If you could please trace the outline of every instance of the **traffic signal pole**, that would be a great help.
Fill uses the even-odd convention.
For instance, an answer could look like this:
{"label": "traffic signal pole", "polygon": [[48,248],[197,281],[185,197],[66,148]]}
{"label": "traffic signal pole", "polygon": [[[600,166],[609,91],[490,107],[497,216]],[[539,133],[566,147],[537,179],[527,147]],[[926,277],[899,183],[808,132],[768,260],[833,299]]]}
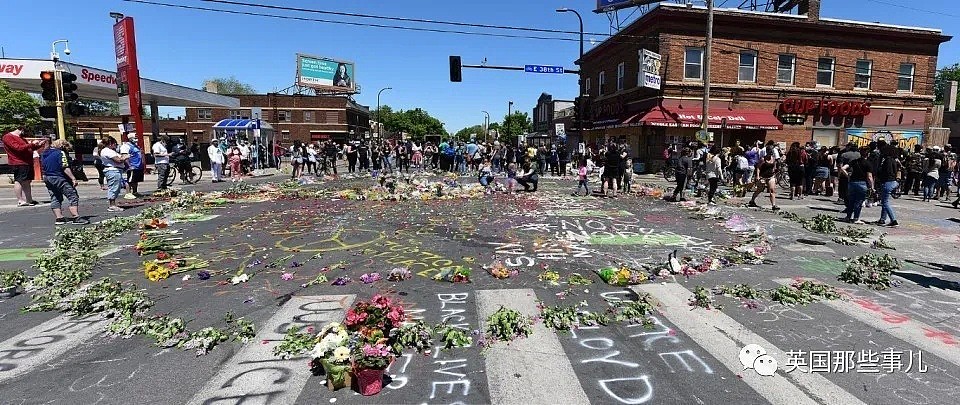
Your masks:
{"label": "traffic signal pole", "polygon": [[57,93],[56,103],[58,134],[58,139],[62,140],[66,140],[64,112],[62,73],[59,69],[55,69],[56,95]]}

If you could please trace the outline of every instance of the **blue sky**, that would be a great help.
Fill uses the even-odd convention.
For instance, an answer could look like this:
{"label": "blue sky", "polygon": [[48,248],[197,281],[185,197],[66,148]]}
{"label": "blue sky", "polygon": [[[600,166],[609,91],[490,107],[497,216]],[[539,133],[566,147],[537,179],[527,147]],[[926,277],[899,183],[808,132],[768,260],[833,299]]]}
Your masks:
{"label": "blue sky", "polygon": [[[508,101],[514,101],[514,108],[530,112],[542,91],[553,94],[555,98],[568,99],[576,95],[576,76],[464,69],[463,83],[449,83],[447,59],[449,55],[461,55],[465,64],[479,64],[485,57],[490,65],[521,66],[525,64],[562,65],[572,69],[578,51],[576,42],[484,37],[349,26],[168,8],[113,0],[47,0],[41,3],[64,11],[40,16],[36,0],[2,0],[4,26],[0,41],[7,58],[47,58],[52,40],[69,38],[72,54],[65,60],[111,70],[114,65],[110,11],[118,11],[135,18],[141,76],[198,88],[206,78],[232,75],[264,92],[285,88],[295,82],[295,56],[297,52],[355,61],[356,79],[364,91],[355,97],[361,103],[375,108],[378,89],[391,86],[393,90],[384,92],[380,102],[399,108],[424,108],[445,123],[448,132],[483,122],[482,109],[490,112],[493,120],[500,120],[506,113]],[[238,0],[244,2],[391,16],[568,30],[577,30],[577,19],[572,13],[558,14],[554,9],[567,6],[581,11],[587,32],[606,33],[609,25],[606,16],[591,13],[595,0],[487,0],[481,1],[385,0],[376,1]],[[948,35],[957,35],[960,17],[953,0],[823,0],[822,16],[847,19],[940,28]],[[941,46],[940,67],[960,61],[960,46],[956,39]],[[251,11],[317,18],[391,24],[397,23],[332,16],[252,9]],[[204,3],[199,0],[153,0],[162,2],[213,8],[240,9],[229,5]],[[716,0],[718,5],[735,6],[742,0]],[[529,35],[536,33],[479,29],[488,32]],[[587,49],[591,39],[600,42],[604,37],[587,36]],[[177,115],[177,109],[166,109],[161,112]]]}

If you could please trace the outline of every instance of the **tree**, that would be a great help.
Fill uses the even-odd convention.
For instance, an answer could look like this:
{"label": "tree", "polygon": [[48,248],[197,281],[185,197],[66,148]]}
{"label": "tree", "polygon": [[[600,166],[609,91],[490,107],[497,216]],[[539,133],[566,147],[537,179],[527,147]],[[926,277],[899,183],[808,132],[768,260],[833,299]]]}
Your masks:
{"label": "tree", "polygon": [[215,78],[207,80],[207,82],[212,82],[216,84],[217,88],[217,93],[222,94],[232,95],[255,94],[257,93],[253,86],[242,82],[233,76],[226,78]]}
{"label": "tree", "polygon": [[[960,81],[960,63],[956,63],[952,65],[939,70],[937,72],[934,85],[935,100],[935,104],[945,104],[947,98],[949,94],[950,86],[950,81]],[[956,106],[960,107],[960,101],[959,99]]]}
{"label": "tree", "polygon": [[118,102],[82,99],[77,103],[87,108],[87,115],[92,116],[116,116],[120,115]]}
{"label": "tree", "polygon": [[38,110],[39,102],[33,97],[22,91],[10,89],[8,85],[4,82],[0,81],[0,134],[11,131],[22,125],[26,127],[31,128],[38,126],[41,122]]}
{"label": "tree", "polygon": [[[526,112],[513,112],[510,116],[505,116],[503,124],[497,126],[499,128],[501,141],[510,144],[516,144],[518,135],[530,133],[533,123]],[[492,124],[490,128],[494,128]]]}
{"label": "tree", "polygon": [[466,141],[474,137],[478,139],[484,139],[483,126],[481,125],[474,125],[462,129],[452,136],[459,140]]}
{"label": "tree", "polygon": [[380,107],[381,113],[380,112],[385,131],[393,133],[403,132],[409,134],[415,139],[422,139],[427,135],[447,135],[442,123],[437,118],[433,117],[425,110],[418,108],[410,110],[399,110],[395,111],[390,107],[385,105]]}

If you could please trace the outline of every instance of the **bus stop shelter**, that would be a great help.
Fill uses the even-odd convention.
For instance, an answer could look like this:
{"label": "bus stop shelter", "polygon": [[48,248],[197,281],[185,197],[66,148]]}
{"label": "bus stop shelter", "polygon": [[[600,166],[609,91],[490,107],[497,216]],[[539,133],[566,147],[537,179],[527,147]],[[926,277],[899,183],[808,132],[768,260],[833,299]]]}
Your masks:
{"label": "bus stop shelter", "polygon": [[275,132],[271,124],[255,119],[226,119],[218,122],[213,126],[214,136],[229,147],[244,142],[251,146],[251,161],[254,169],[259,170],[269,165],[268,158],[272,150],[275,139]]}

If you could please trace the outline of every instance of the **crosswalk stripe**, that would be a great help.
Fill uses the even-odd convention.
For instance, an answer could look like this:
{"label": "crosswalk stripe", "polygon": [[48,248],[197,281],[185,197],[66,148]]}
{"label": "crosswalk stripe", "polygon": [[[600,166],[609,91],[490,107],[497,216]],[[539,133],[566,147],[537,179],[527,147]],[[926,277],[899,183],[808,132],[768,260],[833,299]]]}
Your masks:
{"label": "crosswalk stripe", "polygon": [[[496,404],[586,404],[590,402],[581,385],[555,333],[540,323],[535,323],[532,328],[534,332],[528,337],[515,340],[508,345],[498,344],[488,348],[484,358],[491,403]],[[499,290],[476,290],[478,314],[482,323],[502,305],[528,316],[537,316],[536,295],[532,289],[503,289]]]}
{"label": "crosswalk stripe", "polygon": [[693,293],[679,284],[647,284],[631,287],[637,293],[649,293],[661,304],[660,313],[684,332],[731,371],[740,375],[745,382],[758,393],[773,404],[814,404],[818,403],[839,404],[865,404],[861,400],[831,382],[819,374],[809,373],[785,373],[781,370],[769,377],[761,376],[752,370],[745,371],[739,360],[740,349],[749,344],[758,344],[776,359],[787,359],[785,352],[751,331],[727,315],[719,311],[710,311],[699,309],[691,310],[687,300]]}
{"label": "crosswalk stripe", "polygon": [[[828,300],[822,302],[832,308],[894,337],[916,346],[922,350],[941,358],[955,365],[960,366],[960,338],[918,321],[912,319],[908,316],[887,308],[882,307],[868,299],[851,297],[851,299],[841,300]],[[795,280],[789,279],[776,279],[775,282],[785,285],[789,285]]]}
{"label": "crosswalk stripe", "polygon": [[283,340],[286,330],[293,326],[313,326],[318,328],[326,323],[343,320],[346,310],[353,302],[355,295],[327,295],[317,296],[293,297],[262,326],[254,341],[248,343],[232,356],[188,403],[195,404],[230,403],[259,404],[293,404],[312,375],[307,369],[307,361],[305,357],[282,359],[273,355],[273,347]]}
{"label": "crosswalk stripe", "polygon": [[96,335],[106,326],[107,322],[99,317],[77,318],[66,315],[60,315],[25,331],[0,343],[0,382],[25,374],[40,365],[44,364],[86,341]]}

